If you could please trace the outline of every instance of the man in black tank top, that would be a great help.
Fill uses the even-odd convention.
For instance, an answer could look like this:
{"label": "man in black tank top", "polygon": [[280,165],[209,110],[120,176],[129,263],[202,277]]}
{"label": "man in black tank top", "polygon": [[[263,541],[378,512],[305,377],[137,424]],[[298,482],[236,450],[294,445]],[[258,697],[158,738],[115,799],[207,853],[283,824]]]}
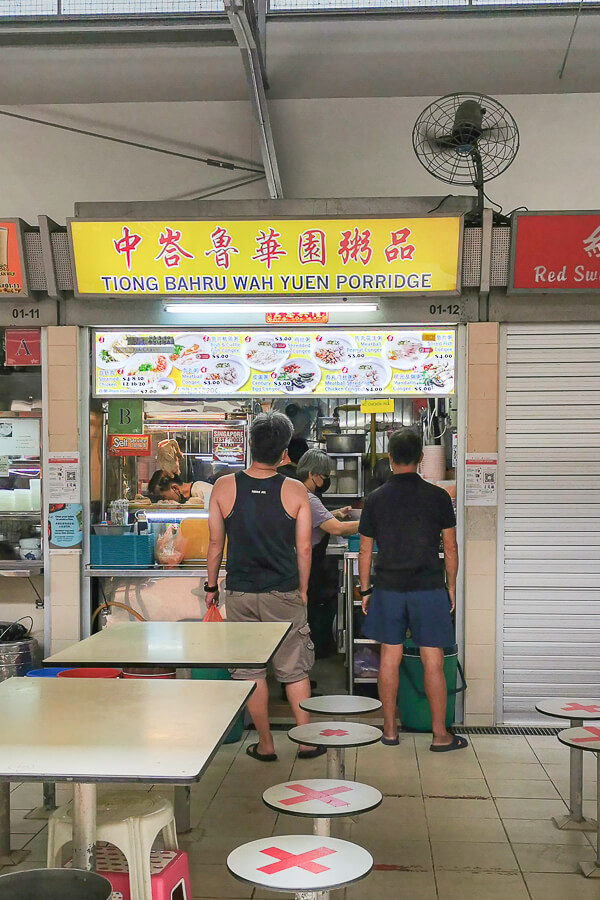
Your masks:
{"label": "man in black tank top", "polygon": [[[251,465],[247,470],[220,478],[213,488],[209,511],[208,587],[216,586],[226,538],[227,544],[226,604],[228,621],[260,622],[277,621],[292,622],[292,627],[272,661],[276,677],[285,687],[297,724],[307,724],[308,716],[298,704],[310,696],[309,672],[314,662],[314,650],[307,621],[306,606],[311,557],[311,518],[307,492],[302,483],[278,474],[277,469],[293,434],[293,426],[285,415],[276,412],[258,415],[250,428]],[[259,737],[258,742],[246,749],[249,755],[261,761],[274,761],[276,757],[269,723],[266,669],[235,669],[232,678],[255,680],[257,686],[247,704]],[[208,591],[206,597],[207,607],[217,599],[217,591]],[[314,748],[300,748],[302,757],[318,755]]]}

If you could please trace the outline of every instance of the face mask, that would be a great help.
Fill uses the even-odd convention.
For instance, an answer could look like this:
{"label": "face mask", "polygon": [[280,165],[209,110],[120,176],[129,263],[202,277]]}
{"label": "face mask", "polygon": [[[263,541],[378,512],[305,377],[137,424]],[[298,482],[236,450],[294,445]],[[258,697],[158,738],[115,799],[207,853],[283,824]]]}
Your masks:
{"label": "face mask", "polygon": [[323,479],[323,483],[321,487],[317,487],[315,493],[321,495],[327,491],[328,491],[331,485],[331,478],[328,476]]}

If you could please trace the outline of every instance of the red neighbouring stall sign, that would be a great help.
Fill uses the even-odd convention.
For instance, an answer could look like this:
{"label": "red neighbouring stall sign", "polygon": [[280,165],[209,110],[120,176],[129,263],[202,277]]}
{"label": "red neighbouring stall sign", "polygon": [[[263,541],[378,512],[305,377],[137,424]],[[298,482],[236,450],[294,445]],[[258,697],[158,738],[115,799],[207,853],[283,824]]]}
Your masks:
{"label": "red neighbouring stall sign", "polygon": [[108,449],[109,455],[122,457],[127,456],[132,456],[139,457],[151,455],[150,439],[150,435],[114,435],[109,435],[109,440]]}
{"label": "red neighbouring stall sign", "polygon": [[512,239],[512,261],[508,292],[576,292],[600,290],[600,212],[589,212],[567,213],[519,213],[515,218]]}
{"label": "red neighbouring stall sign", "polygon": [[37,366],[41,365],[41,333],[40,329],[7,329],[5,335],[6,359],[6,365],[11,366]]}

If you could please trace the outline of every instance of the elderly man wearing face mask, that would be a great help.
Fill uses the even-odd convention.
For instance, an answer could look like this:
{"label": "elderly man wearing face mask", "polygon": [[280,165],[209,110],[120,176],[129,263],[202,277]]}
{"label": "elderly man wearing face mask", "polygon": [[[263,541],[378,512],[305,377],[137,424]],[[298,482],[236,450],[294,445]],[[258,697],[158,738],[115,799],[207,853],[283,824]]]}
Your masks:
{"label": "elderly man wearing face mask", "polygon": [[311,570],[308,588],[308,616],[309,624],[314,621],[316,607],[322,602],[321,597],[325,556],[330,535],[348,536],[357,533],[359,522],[346,519],[352,507],[348,506],[330,512],[324,505],[320,497],[329,489],[331,464],[330,459],[323,450],[312,449],[304,453],[296,466],[296,478],[304,484],[308,491],[312,524],[311,542],[312,546],[312,557]]}

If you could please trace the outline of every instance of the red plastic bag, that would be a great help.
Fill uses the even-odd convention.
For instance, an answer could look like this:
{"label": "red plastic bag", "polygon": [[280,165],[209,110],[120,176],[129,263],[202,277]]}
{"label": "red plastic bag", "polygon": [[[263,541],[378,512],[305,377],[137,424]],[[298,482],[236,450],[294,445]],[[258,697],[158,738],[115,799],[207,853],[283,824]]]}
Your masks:
{"label": "red plastic bag", "polygon": [[202,621],[205,622],[223,622],[223,619],[216,604],[211,604],[206,613]]}

